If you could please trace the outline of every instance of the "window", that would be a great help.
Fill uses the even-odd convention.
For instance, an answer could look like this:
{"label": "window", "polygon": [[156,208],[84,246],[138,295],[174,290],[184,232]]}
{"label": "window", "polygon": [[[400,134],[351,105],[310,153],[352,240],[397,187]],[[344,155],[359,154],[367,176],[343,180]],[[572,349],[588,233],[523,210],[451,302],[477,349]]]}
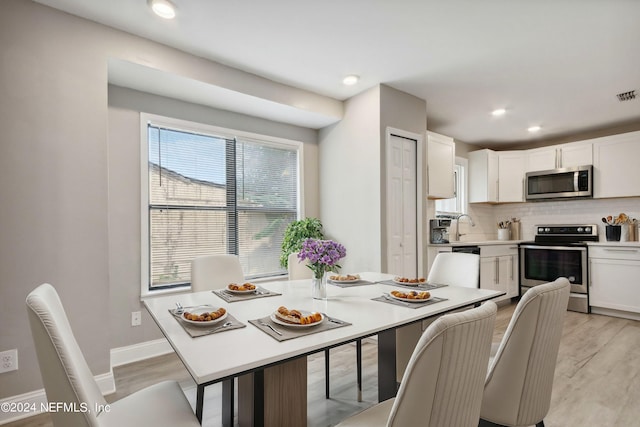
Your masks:
{"label": "window", "polygon": [[467,213],[467,177],[466,175],[468,160],[456,156],[454,172],[454,197],[449,199],[435,200],[436,214],[438,216],[456,216]]}
{"label": "window", "polygon": [[284,230],[289,223],[298,218],[298,154],[301,144],[245,134],[222,129],[151,118],[143,121],[144,137],[142,190],[143,198],[143,292],[153,290],[190,285],[190,263],[195,256],[209,254],[238,254],[247,278],[267,277],[286,273],[278,264]]}

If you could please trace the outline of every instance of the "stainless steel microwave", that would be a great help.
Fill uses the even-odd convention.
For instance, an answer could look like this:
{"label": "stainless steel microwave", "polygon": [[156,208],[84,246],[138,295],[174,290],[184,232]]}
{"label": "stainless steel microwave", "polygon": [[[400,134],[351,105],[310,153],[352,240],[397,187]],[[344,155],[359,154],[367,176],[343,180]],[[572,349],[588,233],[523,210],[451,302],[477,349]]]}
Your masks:
{"label": "stainless steel microwave", "polygon": [[583,166],[530,172],[526,173],[525,184],[526,200],[537,200],[567,198],[588,198],[593,197],[593,165]]}

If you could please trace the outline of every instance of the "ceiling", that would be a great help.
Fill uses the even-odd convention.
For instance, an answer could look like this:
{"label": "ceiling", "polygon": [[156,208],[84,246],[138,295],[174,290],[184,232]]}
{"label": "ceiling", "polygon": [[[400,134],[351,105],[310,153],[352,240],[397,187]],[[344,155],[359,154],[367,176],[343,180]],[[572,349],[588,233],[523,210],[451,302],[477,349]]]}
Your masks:
{"label": "ceiling", "polygon": [[[557,0],[552,1],[474,0],[338,0],[172,0],[178,9],[176,19],[167,22],[151,14],[145,0],[35,0],[40,3],[150,39],[274,81],[342,100],[381,83],[426,100],[428,128],[468,143],[492,146],[520,144],[640,122],[640,0]],[[362,78],[356,86],[346,87],[340,81],[348,74],[357,74]],[[636,90],[639,96],[634,100],[619,102],[615,94]],[[508,109],[503,117],[492,117],[491,111],[500,107]],[[542,125],[542,131],[532,135],[526,129],[533,125]]]}

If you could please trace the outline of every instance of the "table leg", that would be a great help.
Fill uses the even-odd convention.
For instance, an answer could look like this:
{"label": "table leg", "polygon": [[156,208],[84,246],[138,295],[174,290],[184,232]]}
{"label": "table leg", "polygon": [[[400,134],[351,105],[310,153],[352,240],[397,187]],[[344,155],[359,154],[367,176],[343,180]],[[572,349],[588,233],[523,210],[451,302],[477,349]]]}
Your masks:
{"label": "table leg", "polygon": [[378,334],[378,401],[380,402],[396,396],[397,390],[396,367],[396,333],[395,329],[391,329]]}
{"label": "table leg", "polygon": [[358,402],[362,402],[362,340],[358,339],[356,342],[356,347],[357,369],[357,384],[358,394],[357,398]]}
{"label": "table leg", "polygon": [[326,399],[329,399],[330,395],[330,360],[329,349],[326,349],[325,352],[325,395]]}
{"label": "table leg", "polygon": [[239,414],[238,418],[240,427],[250,426],[255,427],[297,427],[306,425],[307,421],[307,357],[302,357],[239,377]]}
{"label": "table leg", "polygon": [[204,396],[205,386],[203,385],[198,385],[197,387],[196,406],[196,417],[200,424],[202,424],[203,412],[203,408]]}
{"label": "table leg", "polygon": [[235,396],[234,383],[234,378],[222,381],[222,423],[223,427],[233,427],[234,423],[234,406],[235,408],[234,400]]}

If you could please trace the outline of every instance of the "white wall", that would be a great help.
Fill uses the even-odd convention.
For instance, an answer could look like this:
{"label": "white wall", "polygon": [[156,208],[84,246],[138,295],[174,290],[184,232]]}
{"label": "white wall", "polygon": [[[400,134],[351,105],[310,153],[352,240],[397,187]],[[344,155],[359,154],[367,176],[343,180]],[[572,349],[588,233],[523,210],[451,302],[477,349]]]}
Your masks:
{"label": "white wall", "polygon": [[346,101],[343,121],[319,131],[320,160],[319,164],[320,188],[320,215],[327,237],[335,239],[347,248],[347,256],[342,263],[343,271],[381,271],[381,237],[380,230],[381,218],[380,167],[381,163],[380,144],[380,87],[373,87]]}

